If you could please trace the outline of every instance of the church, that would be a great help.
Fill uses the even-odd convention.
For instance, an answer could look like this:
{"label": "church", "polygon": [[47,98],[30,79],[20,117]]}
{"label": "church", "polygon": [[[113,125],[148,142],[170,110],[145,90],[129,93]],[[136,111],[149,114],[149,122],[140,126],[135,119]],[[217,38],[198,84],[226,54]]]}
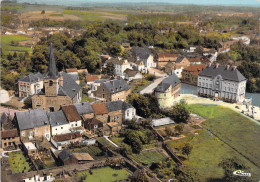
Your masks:
{"label": "church", "polygon": [[54,55],[54,50],[51,43],[49,50],[49,54],[48,69],[46,73],[44,74],[43,85],[43,89],[37,94],[32,96],[32,108],[35,109],[43,109],[48,112],[52,112],[57,111],[61,108],[61,106],[73,104],[78,103],[81,101],[82,95],[82,89],[70,75],[64,72],[62,72],[58,73],[56,66]]}

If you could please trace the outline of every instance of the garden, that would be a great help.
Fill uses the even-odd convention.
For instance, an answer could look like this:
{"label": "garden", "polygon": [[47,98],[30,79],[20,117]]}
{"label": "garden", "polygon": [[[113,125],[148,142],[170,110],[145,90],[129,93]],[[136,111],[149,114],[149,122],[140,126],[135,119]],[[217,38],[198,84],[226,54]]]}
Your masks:
{"label": "garden", "polygon": [[95,160],[100,159],[105,157],[105,155],[104,151],[103,151],[96,145],[91,145],[87,146],[79,147],[75,148],[71,148],[72,153],[87,153],[95,159]]}
{"label": "garden", "polygon": [[25,157],[22,152],[11,152],[9,153],[8,154],[9,158],[8,158],[11,169],[13,173],[26,172],[27,172],[31,169],[28,162],[27,162]]}

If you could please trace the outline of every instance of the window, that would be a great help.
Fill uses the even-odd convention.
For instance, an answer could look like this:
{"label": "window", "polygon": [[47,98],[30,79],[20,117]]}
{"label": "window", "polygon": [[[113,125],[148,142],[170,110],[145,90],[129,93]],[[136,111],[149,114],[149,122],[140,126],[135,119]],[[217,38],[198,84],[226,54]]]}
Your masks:
{"label": "window", "polygon": [[127,116],[129,116],[129,109],[127,112]]}
{"label": "window", "polygon": [[63,127],[60,128],[63,129]]}
{"label": "window", "polygon": [[53,86],[53,81],[51,79],[49,82],[49,86]]}
{"label": "window", "polygon": [[77,124],[74,125],[77,126]]}
{"label": "window", "polygon": [[75,125],[72,124],[71,126],[73,127]]}

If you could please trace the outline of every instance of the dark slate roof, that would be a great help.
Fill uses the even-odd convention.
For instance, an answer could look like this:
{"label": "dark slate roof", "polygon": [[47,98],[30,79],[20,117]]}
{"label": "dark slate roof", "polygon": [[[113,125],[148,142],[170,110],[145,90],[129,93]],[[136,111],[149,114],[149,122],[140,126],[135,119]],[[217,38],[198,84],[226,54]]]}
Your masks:
{"label": "dark slate roof", "polygon": [[129,85],[121,78],[117,79],[116,79],[104,82],[104,85],[111,94],[117,93],[123,91],[129,90],[130,89],[130,85]]}
{"label": "dark slate roof", "polygon": [[140,73],[138,71],[127,68],[124,72],[126,74],[130,77],[134,77],[137,73]]}
{"label": "dark slate roof", "polygon": [[123,106],[123,101],[119,100],[120,101],[115,101],[106,103],[106,106],[109,112],[118,111],[118,110],[122,110]]}
{"label": "dark slate roof", "polygon": [[66,73],[69,74],[71,78],[75,81],[79,80],[79,78],[78,74],[74,73]]}
{"label": "dark slate roof", "polygon": [[51,42],[49,49],[49,56],[48,69],[44,76],[45,78],[54,79],[58,78],[58,72],[56,68],[56,66],[54,54],[54,50],[52,46],[52,44]]}
{"label": "dark slate roof", "polygon": [[146,47],[134,47],[133,49],[132,47],[133,56],[138,57],[141,59],[147,59],[151,53],[150,49]]}
{"label": "dark slate roof", "polygon": [[170,86],[171,84],[173,88],[174,87],[178,84],[181,82],[180,81],[176,75],[174,74],[164,79],[155,89],[156,92],[165,92]]}
{"label": "dark slate roof", "polygon": [[83,103],[75,104],[75,108],[76,107],[78,113],[81,115],[83,114],[94,113],[94,112],[90,103],[88,102],[81,102]]}
{"label": "dark slate roof", "polygon": [[31,83],[39,82],[37,81],[43,80],[43,75],[42,74],[38,72],[39,73],[34,74],[32,73],[26,76],[25,76],[22,78],[17,81],[19,81]]}
{"label": "dark slate roof", "polygon": [[176,63],[180,63],[184,58],[184,56],[178,56],[176,60]]}
{"label": "dark slate roof", "polygon": [[199,72],[199,76],[213,77],[213,78],[217,76],[217,75],[221,75],[224,80],[227,80],[234,81],[238,82],[246,80],[246,79],[239,71],[239,70],[232,68],[234,67],[229,67],[227,70],[227,66],[219,65],[217,68],[216,65],[210,65],[212,66],[208,66],[205,68],[203,70],[200,74]]}
{"label": "dark slate roof", "polygon": [[103,79],[101,80],[95,80],[94,83],[103,83],[109,80],[107,79]]}
{"label": "dark slate roof", "polygon": [[64,72],[63,72],[59,74],[61,74],[62,75],[63,79],[63,84],[62,88],[60,85],[58,93],[60,95],[66,95],[70,97],[70,98],[74,98],[78,92],[79,92],[81,88],[71,77],[72,76]]}
{"label": "dark slate roof", "polygon": [[50,124],[52,127],[55,126],[61,125],[68,124],[68,122],[64,114],[60,109],[59,111],[53,112],[48,113]]}
{"label": "dark slate roof", "polygon": [[64,162],[65,161],[69,159],[70,158],[75,158],[76,160],[76,158],[69,149],[64,149],[63,151],[58,154],[58,156],[60,159],[61,160]]}
{"label": "dark slate roof", "polygon": [[46,125],[49,125],[49,121],[47,115],[45,111],[41,109],[37,110],[33,110],[18,112],[16,112],[16,114],[18,125],[20,130],[24,130],[29,129]]}
{"label": "dark slate roof", "polygon": [[132,105],[126,102],[123,102],[123,107],[122,108],[125,112],[125,110],[130,108],[134,108]]}

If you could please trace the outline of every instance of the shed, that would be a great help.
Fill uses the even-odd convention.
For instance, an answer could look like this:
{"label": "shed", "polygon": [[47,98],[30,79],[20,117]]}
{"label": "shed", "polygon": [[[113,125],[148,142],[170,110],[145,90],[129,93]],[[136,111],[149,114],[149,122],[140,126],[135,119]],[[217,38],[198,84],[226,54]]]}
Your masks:
{"label": "shed", "polygon": [[161,126],[170,124],[174,124],[175,122],[168,117],[164,117],[166,118],[154,119],[152,120],[151,125],[153,127]]}

